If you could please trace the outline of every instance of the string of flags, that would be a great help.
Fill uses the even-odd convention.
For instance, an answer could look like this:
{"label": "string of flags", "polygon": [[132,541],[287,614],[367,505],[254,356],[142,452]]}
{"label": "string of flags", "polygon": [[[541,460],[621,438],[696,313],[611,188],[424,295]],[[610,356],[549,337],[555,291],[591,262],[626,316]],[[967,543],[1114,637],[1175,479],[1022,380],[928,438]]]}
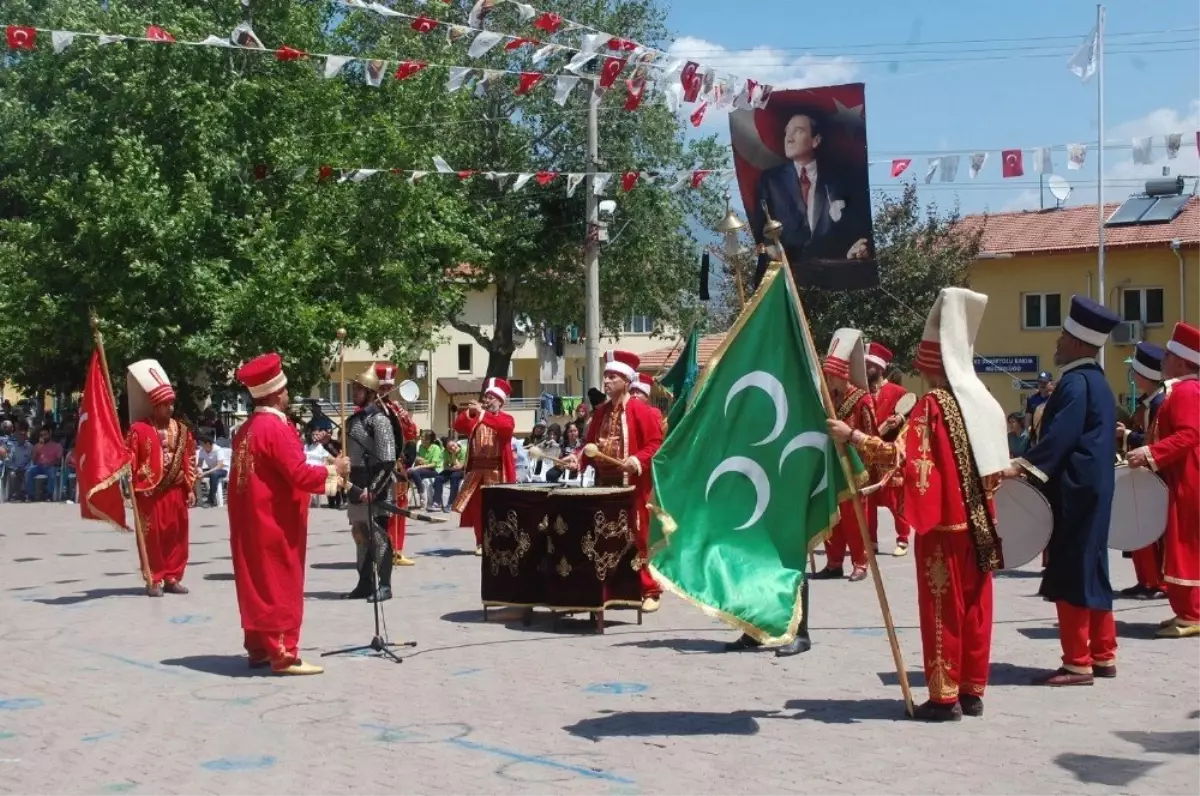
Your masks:
{"label": "string of flags", "polygon": [[[327,80],[339,76],[351,63],[360,63],[365,84],[380,88],[389,72],[396,81],[408,80],[432,66],[449,70],[444,90],[450,94],[465,88],[481,96],[510,76],[516,76],[515,95],[527,96],[549,77],[555,77],[554,102],[563,107],[580,81],[594,82],[590,102],[598,104],[635,57],[606,56],[599,74],[583,74],[579,70],[600,55],[597,49],[607,36],[607,47],[626,47],[627,40],[594,33],[581,51],[566,66],[570,74],[438,64],[414,59],[379,59],[309,52],[284,44],[273,50],[267,48],[248,23],[239,24],[228,37],[210,35],[200,41],[182,41],[160,26],[150,25],[142,36],[45,29],[19,25],[5,25],[5,36],[9,51],[32,51],[38,47],[39,34],[49,34],[54,53],[63,53],[79,38],[95,39],[100,47],[125,41],[200,47],[216,47],[274,55],[277,61],[323,60],[322,74]],[[657,79],[651,80],[649,63],[637,63],[624,81],[625,93],[624,110],[635,111],[649,94],[659,97],[674,114],[685,103],[699,103],[689,119],[698,128],[709,108],[764,108],[773,87],[749,79],[732,88],[726,78],[717,80],[711,70],[700,76],[695,62],[673,62],[657,72]],[[532,45],[536,40],[514,38],[505,47]],[[471,57],[485,54],[498,40],[485,47]],[[547,45],[538,49],[539,54],[559,45]],[[434,28],[423,22],[419,29],[426,32]],[[473,50],[482,37],[486,30],[472,42]],[[679,81],[671,80],[678,71]]]}
{"label": "string of flags", "polygon": [[[1068,170],[1079,170],[1084,167],[1089,145],[1081,143],[1071,143],[1063,145],[1030,149],[1006,149],[999,152],[1002,177],[1007,179],[1025,176],[1028,164],[1034,173],[1046,175],[1055,173],[1054,151],[1065,150]],[[957,179],[960,165],[965,157],[968,176],[972,180],[977,177],[988,161],[991,153],[983,151],[967,154],[949,154],[927,158],[924,183],[929,184],[936,178],[941,182],[953,182]],[[1151,165],[1156,158],[1153,136],[1133,138],[1132,143],[1132,160],[1137,165]],[[1162,136],[1166,159],[1173,160],[1180,156],[1184,133],[1178,132]],[[910,168],[914,158],[906,157],[891,159],[890,177],[898,178]],[[1196,146],[1200,155],[1200,131],[1196,131]]]}
{"label": "string of flags", "polygon": [[[631,170],[620,172],[564,172],[545,170],[531,172],[485,171],[470,169],[454,169],[442,156],[433,156],[433,170],[420,170],[389,168],[336,168],[330,165],[322,165],[316,168],[306,167],[295,170],[292,176],[294,180],[304,179],[315,172],[318,182],[360,183],[379,175],[391,175],[405,178],[412,185],[431,175],[457,178],[460,182],[479,177],[495,182],[503,190],[513,193],[519,192],[532,182],[545,189],[563,179],[568,197],[573,197],[587,176],[593,177],[592,188],[594,195],[602,195],[617,184],[623,192],[630,192],[639,184],[663,183],[670,190],[697,190],[710,179],[731,181],[735,172],[731,169],[704,169],[645,171]],[[269,176],[269,168],[263,163],[253,168],[254,179],[263,180]]]}

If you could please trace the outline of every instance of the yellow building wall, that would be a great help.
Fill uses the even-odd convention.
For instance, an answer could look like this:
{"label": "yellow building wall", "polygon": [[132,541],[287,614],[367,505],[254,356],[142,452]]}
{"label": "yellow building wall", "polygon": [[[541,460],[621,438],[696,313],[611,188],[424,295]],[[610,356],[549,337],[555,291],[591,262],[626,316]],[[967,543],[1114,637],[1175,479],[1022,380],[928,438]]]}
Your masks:
{"label": "yellow building wall", "polygon": [[[976,342],[976,355],[993,357],[1038,355],[1040,369],[1057,374],[1053,358],[1056,341],[1062,329],[1022,329],[1023,294],[1030,293],[1061,293],[1064,319],[1068,310],[1071,294],[1084,294],[1098,300],[1097,258],[1094,254],[1024,255],[1006,259],[976,261],[969,271],[969,288],[989,296],[987,309]],[[1106,305],[1120,314],[1123,288],[1162,288],[1164,292],[1164,323],[1146,327],[1145,339],[1163,346],[1169,339],[1174,325],[1180,318],[1180,262],[1167,246],[1161,248],[1106,251]],[[1200,257],[1196,248],[1183,250],[1184,263],[1186,312],[1188,322],[1196,325],[1200,312]],[[1130,393],[1125,359],[1133,354],[1133,345],[1110,344],[1105,349],[1105,368],[1110,386],[1118,397]],[[1008,412],[1022,410],[1028,391],[1014,390],[1012,378],[1003,374],[980,374],[980,378]],[[1020,378],[1033,381],[1037,375],[1022,372]]]}

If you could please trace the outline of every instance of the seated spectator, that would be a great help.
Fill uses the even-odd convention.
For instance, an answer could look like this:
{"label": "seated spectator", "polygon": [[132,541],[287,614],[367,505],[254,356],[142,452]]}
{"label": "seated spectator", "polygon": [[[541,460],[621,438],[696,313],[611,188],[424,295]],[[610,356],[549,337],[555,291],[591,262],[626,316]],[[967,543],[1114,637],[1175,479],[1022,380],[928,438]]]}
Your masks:
{"label": "seated spectator", "polygon": [[539,446],[544,458],[539,458],[531,463],[531,471],[534,476],[547,474],[553,466],[552,462],[547,459],[561,458],[561,450],[562,428],[557,424],[550,424]]}
{"label": "seated spectator", "polygon": [[229,450],[216,446],[213,438],[211,429],[204,429],[196,459],[197,470],[196,491],[197,503],[199,503],[201,479],[207,480],[208,488],[208,494],[207,505],[214,507],[218,505],[217,499],[220,482],[227,478],[229,465],[231,461]]}
{"label": "seated spectator", "polygon": [[26,470],[25,481],[25,490],[26,500],[32,500],[35,496],[35,485],[37,477],[46,476],[43,500],[48,501],[53,499],[59,473],[64,457],[62,445],[52,439],[52,428],[44,426],[38,431],[38,443],[33,446],[31,453],[31,463]]}
{"label": "seated spectator", "polygon": [[418,447],[416,459],[413,467],[409,469],[408,473],[410,480],[415,486],[419,501],[424,494],[423,489],[425,479],[433,479],[443,470],[444,452],[433,430],[426,430],[422,436],[421,443]]}
{"label": "seated spectator", "polygon": [[524,445],[527,448],[534,446],[541,446],[545,440],[547,428],[545,422],[540,421],[535,424],[531,433],[525,440]]}
{"label": "seated spectator", "polygon": [[[440,509],[444,512],[449,512],[457,497],[463,478],[465,466],[466,452],[459,442],[451,440],[446,443],[442,469],[435,478],[433,484],[433,492],[430,509]],[[443,488],[448,482],[450,487],[449,495],[444,505],[442,503]]]}
{"label": "seated spectator", "polygon": [[[578,424],[570,423],[565,428],[565,437],[561,446],[561,452],[557,458],[565,458],[570,455],[581,456],[583,444]],[[556,483],[565,476],[569,479],[578,477],[578,470],[565,470],[556,465],[547,471],[546,480],[550,483]]]}
{"label": "seated spectator", "polygon": [[1029,445],[1029,435],[1022,414],[1017,411],[1008,416],[1008,445],[1011,458],[1023,457]]}
{"label": "seated spectator", "polygon": [[211,407],[205,409],[196,425],[196,433],[199,438],[206,431],[211,432],[212,439],[228,439],[227,429],[225,425],[219,418],[215,409]]}

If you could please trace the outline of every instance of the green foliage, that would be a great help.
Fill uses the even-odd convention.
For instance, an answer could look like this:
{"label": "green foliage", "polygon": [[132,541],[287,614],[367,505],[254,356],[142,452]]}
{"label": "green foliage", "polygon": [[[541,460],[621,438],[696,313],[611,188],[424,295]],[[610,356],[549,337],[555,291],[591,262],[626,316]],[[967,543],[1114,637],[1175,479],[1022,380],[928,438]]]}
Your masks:
{"label": "green foliage", "polygon": [[960,227],[961,217],[956,209],[944,214],[933,204],[923,209],[918,201],[915,183],[909,183],[900,197],[878,196],[874,222],[874,237],[879,260],[880,286],[872,290],[840,292],[804,290],[803,300],[818,348],[824,346],[839,327],[860,329],[868,339],[882,342],[894,352],[896,364],[903,368],[913,361],[924,327],[925,318],[942,287],[967,286],[967,270],[979,251],[981,231],[965,232]]}

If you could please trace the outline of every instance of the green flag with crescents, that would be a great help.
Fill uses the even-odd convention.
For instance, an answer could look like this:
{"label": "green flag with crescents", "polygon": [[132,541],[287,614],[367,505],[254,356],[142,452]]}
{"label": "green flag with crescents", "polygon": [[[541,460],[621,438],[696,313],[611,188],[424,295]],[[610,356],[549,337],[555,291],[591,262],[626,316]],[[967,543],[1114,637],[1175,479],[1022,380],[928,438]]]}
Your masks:
{"label": "green flag with crescents", "polygon": [[826,414],[818,387],[819,367],[800,316],[796,288],[786,273],[776,269],[764,282],[710,363],[687,410],[653,460],[655,501],[650,538],[652,569],[664,586],[764,643],[789,643],[801,619],[799,594],[810,549],[824,539],[837,517],[837,504],[849,496],[847,481],[826,427]]}
{"label": "green flag with crescents", "polygon": [[699,332],[697,328],[693,328],[681,353],[672,367],[661,379],[661,384],[673,394],[674,400],[667,417],[668,432],[676,427],[682,419],[687,409],[689,395],[699,375]]}

